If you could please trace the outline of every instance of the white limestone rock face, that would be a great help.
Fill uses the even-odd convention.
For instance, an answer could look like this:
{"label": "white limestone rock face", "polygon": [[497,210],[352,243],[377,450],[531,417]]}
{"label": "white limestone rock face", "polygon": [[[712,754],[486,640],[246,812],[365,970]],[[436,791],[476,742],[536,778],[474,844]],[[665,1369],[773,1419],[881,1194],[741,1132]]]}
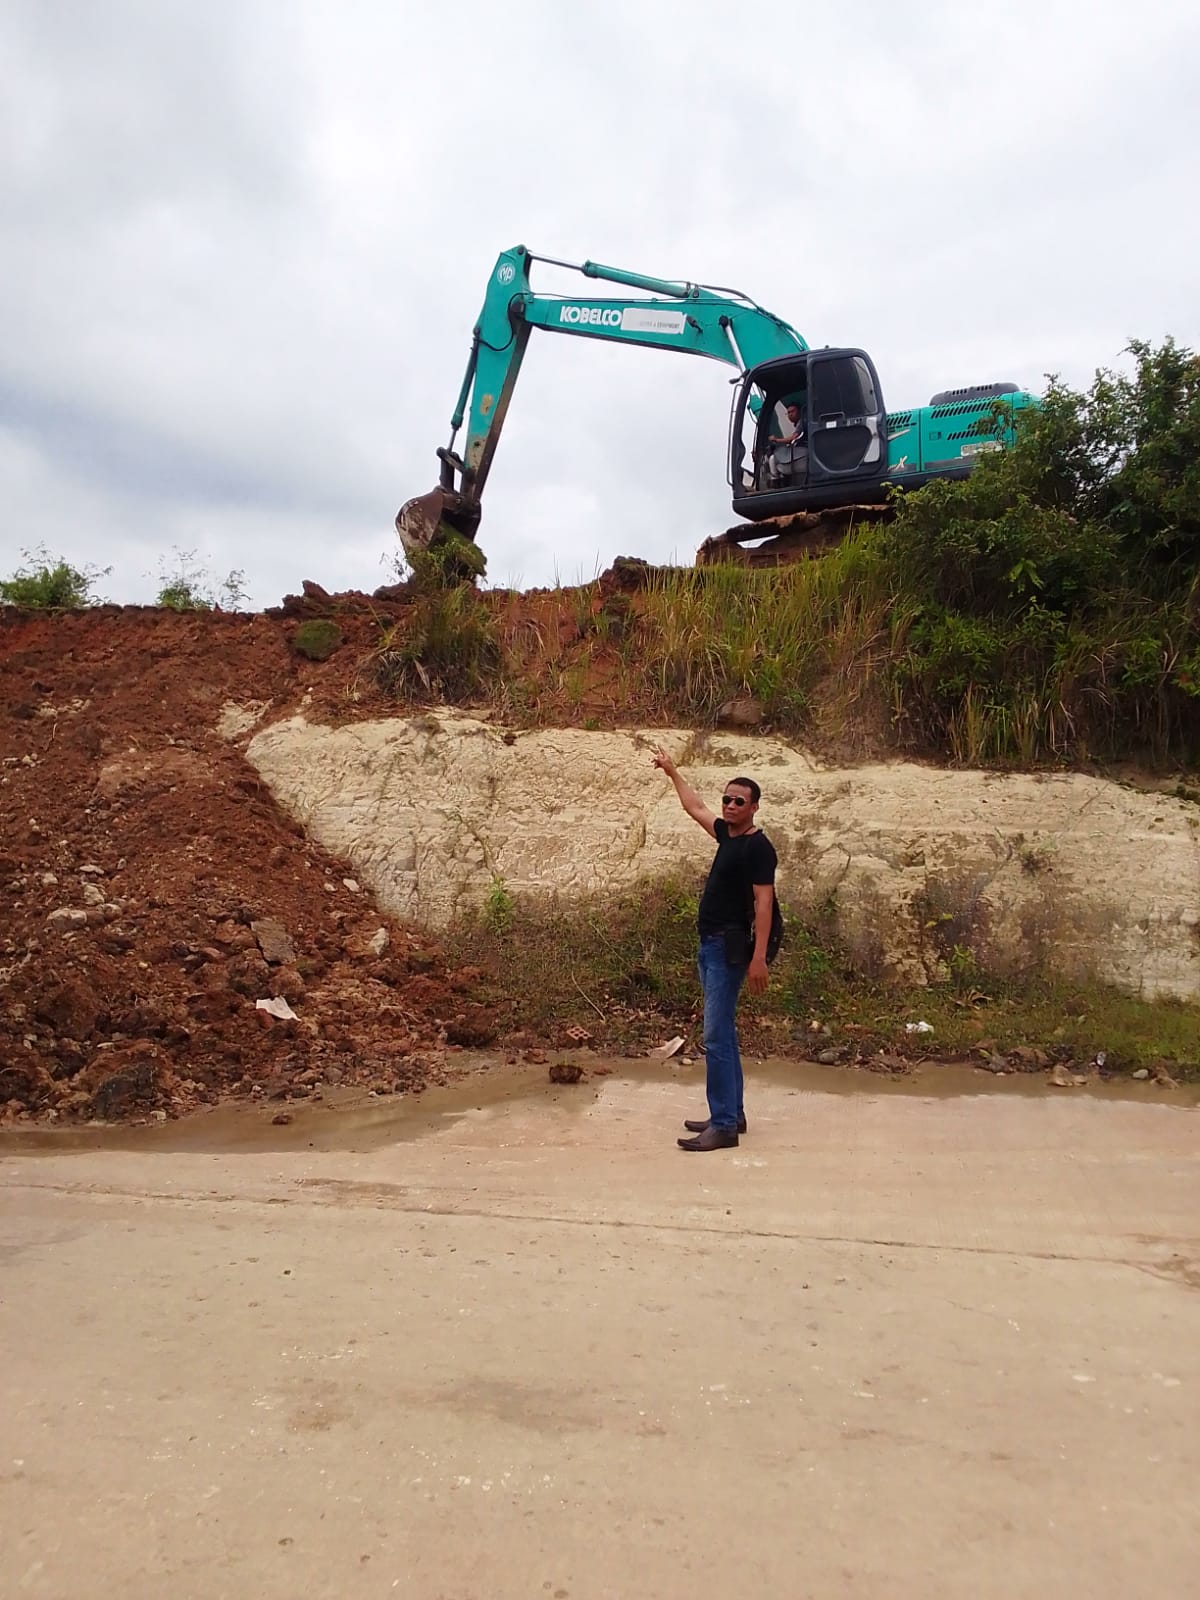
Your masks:
{"label": "white limestone rock face", "polygon": [[991,971],[1096,977],[1142,995],[1200,998],[1200,814],[1184,802],[1078,774],[1018,775],[949,771],[898,761],[837,770],[782,742],[733,734],[702,738],[681,730],[596,732],[560,728],[517,733],[453,711],[438,712],[327,728],[297,716],[266,727],[249,742],[246,755],[281,802],[324,847],[351,862],[355,875],[396,916],[437,927],[480,905],[496,877],[515,895],[573,897],[626,889],[643,878],[683,873],[701,878],[713,844],[680,809],[671,784],[650,764],[653,745],[663,742],[697,790],[715,802],[727,777],[745,773],[763,786],[759,820],[780,853],[780,898],[792,909],[823,912],[860,962],[886,976],[942,976],[956,948]]}

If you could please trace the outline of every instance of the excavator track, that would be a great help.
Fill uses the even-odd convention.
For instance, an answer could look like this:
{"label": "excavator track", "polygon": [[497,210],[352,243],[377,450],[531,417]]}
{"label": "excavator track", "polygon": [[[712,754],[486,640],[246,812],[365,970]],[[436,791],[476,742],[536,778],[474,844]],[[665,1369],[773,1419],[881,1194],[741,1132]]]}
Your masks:
{"label": "excavator track", "polygon": [[704,566],[727,562],[762,568],[773,568],[821,555],[838,544],[855,528],[876,525],[891,519],[893,512],[890,504],[865,504],[818,511],[793,513],[753,523],[742,523],[705,540],[696,553],[695,566]]}

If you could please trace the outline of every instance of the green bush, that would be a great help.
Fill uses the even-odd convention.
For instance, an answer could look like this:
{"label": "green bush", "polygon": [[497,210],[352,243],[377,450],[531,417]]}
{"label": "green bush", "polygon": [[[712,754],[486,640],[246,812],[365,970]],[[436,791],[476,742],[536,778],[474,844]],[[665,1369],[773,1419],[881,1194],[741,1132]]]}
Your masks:
{"label": "green bush", "polygon": [[1134,341],[1131,374],[1098,373],[1086,394],[1053,380],[1041,406],[1016,414],[1014,447],[982,456],[967,480],[937,483],[897,500],[896,518],[879,542],[910,608],[906,638],[887,664],[897,721],[912,743],[946,749],[958,760],[1031,762],[1140,754],[1159,760],[1191,759],[1200,747],[1200,585],[1200,362],[1169,339],[1158,349]]}
{"label": "green bush", "polygon": [[111,573],[111,568],[76,568],[61,557],[51,557],[43,545],[32,551],[22,551],[23,563],[9,578],[0,580],[0,600],[19,607],[38,609],[76,609],[99,603],[92,591],[97,581]]}
{"label": "green bush", "polygon": [[1138,568],[1166,575],[1165,589],[1172,590],[1180,580],[1190,585],[1200,564],[1200,358],[1169,339],[1157,350],[1138,340],[1128,346],[1137,366],[1133,376],[1100,375],[1084,405],[1084,434],[1094,471],[1084,507],[1091,521],[1111,527],[1127,560]]}
{"label": "green bush", "polygon": [[208,611],[212,609],[212,601],[185,581],[175,580],[164,585],[160,590],[156,598],[156,605],[175,611]]}
{"label": "green bush", "polygon": [[967,480],[942,480],[898,500],[896,519],[885,538],[885,549],[911,588],[944,606],[971,613],[1014,615],[1035,601],[1047,609],[1067,609],[1110,581],[1115,567],[1117,539],[1110,529],[1078,517],[1075,500],[1063,494],[1063,453],[1069,449],[1066,414],[1073,404],[1052,388],[1043,408],[1016,414],[1017,442],[1010,451],[981,454]]}

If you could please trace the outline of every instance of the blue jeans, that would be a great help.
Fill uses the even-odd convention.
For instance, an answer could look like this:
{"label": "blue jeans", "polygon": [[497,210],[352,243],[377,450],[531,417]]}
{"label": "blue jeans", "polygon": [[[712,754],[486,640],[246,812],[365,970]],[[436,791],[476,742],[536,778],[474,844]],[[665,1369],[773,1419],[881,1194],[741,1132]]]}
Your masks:
{"label": "blue jeans", "polygon": [[699,946],[697,966],[704,1000],[703,1040],[706,1054],[708,1105],[713,1128],[735,1133],[739,1116],[743,1114],[743,1076],[735,1022],[737,1001],[747,970],[747,966],[731,966],[726,960],[723,934],[702,936]]}

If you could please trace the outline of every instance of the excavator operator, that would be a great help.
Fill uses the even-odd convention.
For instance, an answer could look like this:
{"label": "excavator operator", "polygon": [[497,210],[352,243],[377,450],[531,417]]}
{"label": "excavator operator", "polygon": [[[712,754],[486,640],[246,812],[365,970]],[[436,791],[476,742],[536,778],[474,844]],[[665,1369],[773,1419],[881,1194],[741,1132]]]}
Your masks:
{"label": "excavator operator", "polygon": [[793,399],[785,407],[787,423],[782,434],[768,434],[767,443],[774,448],[767,460],[768,477],[772,485],[795,476],[799,468],[801,476],[807,465],[807,448],[805,442],[805,427],[803,406]]}

